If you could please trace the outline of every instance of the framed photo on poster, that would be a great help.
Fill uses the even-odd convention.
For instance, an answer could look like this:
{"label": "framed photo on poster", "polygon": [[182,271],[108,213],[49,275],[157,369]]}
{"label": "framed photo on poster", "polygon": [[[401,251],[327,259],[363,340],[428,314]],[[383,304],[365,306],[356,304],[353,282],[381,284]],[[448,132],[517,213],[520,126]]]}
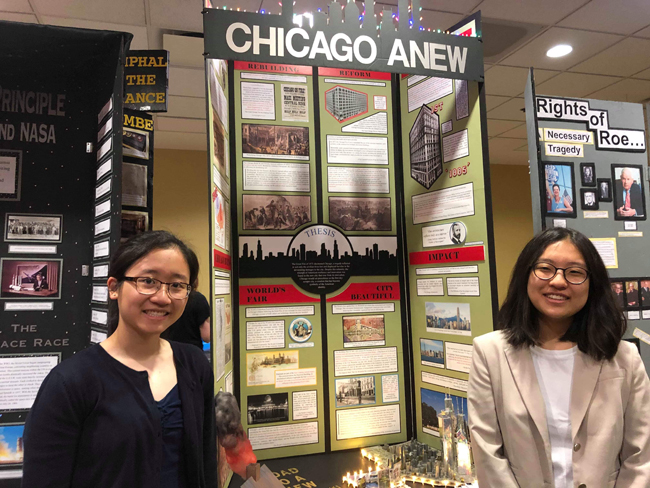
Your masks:
{"label": "framed photo on poster", "polygon": [[596,187],[595,163],[584,162],[586,163],[580,163],[581,181],[581,185],[587,187]]}
{"label": "framed photo on poster", "polygon": [[640,302],[643,309],[650,309],[650,278],[645,278],[640,280],[640,287],[639,291],[640,295]]}
{"label": "framed photo on poster", "polygon": [[641,301],[639,286],[639,282],[636,280],[627,280],[624,282],[625,286],[625,302],[627,310],[636,310],[641,308],[640,300]]}
{"label": "framed photo on poster", "polygon": [[581,198],[581,210],[598,210],[599,207],[597,195],[597,190],[589,188],[587,189],[584,188],[580,190]]}
{"label": "framed photo on poster", "polygon": [[643,182],[643,167],[640,165],[634,165],[612,164],[612,171],[613,190],[614,210],[614,216],[615,220],[646,220],[646,211]]}
{"label": "framed photo on poster", "polygon": [[39,242],[58,243],[62,242],[62,227],[63,215],[59,214],[37,214],[7,213],[5,219],[5,233],[4,237],[5,241],[18,242]]}
{"label": "framed photo on poster", "polygon": [[575,183],[573,167],[573,163],[551,163],[545,162],[543,166],[543,172],[541,176],[545,186],[546,202],[546,216],[561,216],[571,218],[576,218],[575,187]]}
{"label": "framed photo on poster", "polygon": [[626,309],[624,285],[623,281],[610,281],[610,285],[614,296],[615,301],[622,311]]}
{"label": "framed photo on poster", "polygon": [[0,299],[61,299],[62,259],[0,258]]}
{"label": "framed photo on poster", "polygon": [[612,194],[611,179],[605,178],[597,178],[598,197],[599,202],[612,202]]}

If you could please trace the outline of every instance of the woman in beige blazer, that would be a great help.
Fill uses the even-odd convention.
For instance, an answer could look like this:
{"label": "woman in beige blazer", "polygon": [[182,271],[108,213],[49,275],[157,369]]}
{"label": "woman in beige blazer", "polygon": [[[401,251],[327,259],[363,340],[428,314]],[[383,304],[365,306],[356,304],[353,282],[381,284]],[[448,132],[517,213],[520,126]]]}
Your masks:
{"label": "woman in beige blazer", "polygon": [[506,299],[498,315],[499,330],[475,339],[468,391],[469,421],[472,446],[480,488],[540,487],[573,488],[621,487],[632,488],[650,488],[650,382],[636,347],[621,339],[626,329],[626,321],[612,294],[606,269],[598,253],[589,239],[574,230],[555,228],[540,233],[527,244],[515,265]]}

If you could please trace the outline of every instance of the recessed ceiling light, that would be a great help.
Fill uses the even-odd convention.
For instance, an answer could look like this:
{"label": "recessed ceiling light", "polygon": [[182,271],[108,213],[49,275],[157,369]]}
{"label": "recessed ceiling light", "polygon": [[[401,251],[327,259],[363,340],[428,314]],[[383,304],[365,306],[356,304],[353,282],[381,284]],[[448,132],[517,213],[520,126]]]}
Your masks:
{"label": "recessed ceiling light", "polygon": [[565,44],[561,44],[556,46],[555,46],[548,50],[546,54],[548,57],[555,58],[562,57],[572,52],[573,50],[572,46]]}

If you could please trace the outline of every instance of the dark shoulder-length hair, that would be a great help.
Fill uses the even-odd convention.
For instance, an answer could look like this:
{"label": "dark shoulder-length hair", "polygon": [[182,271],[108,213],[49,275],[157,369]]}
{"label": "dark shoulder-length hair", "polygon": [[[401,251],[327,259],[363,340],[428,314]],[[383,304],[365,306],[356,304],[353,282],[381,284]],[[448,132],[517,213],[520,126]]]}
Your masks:
{"label": "dark shoulder-length hair", "polygon": [[[199,262],[195,252],[181,240],[171,233],[166,231],[149,231],[134,236],[121,244],[111,258],[108,276],[114,278],[122,284],[128,270],[134,264],[152,251],[174,248],[179,250],[187,263],[190,274],[189,278],[191,287],[196,289],[198,282]],[[116,330],[119,320],[119,312],[117,300],[109,300],[109,317],[108,321],[109,335]]]}
{"label": "dark shoulder-length hair", "polygon": [[506,298],[498,313],[497,326],[505,331],[508,342],[515,347],[539,345],[539,313],[530,301],[527,291],[529,277],[533,266],[549,245],[559,241],[568,240],[577,248],[584,258],[589,275],[589,292],[586,304],[574,317],[571,325],[561,340],[577,343],[579,350],[598,361],[613,359],[627,326],[623,312],[616,302],[612,292],[606,267],[592,242],[583,234],[572,229],[560,228],[550,228],[536,235],[525,247],[519,256],[513,270]]}

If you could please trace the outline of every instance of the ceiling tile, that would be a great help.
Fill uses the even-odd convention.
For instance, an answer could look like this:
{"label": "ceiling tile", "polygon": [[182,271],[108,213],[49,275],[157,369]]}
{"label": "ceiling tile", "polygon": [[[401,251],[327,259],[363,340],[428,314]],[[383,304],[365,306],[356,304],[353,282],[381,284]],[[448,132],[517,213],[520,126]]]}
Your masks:
{"label": "ceiling tile", "polygon": [[521,125],[521,122],[516,121],[500,120],[493,120],[489,119],[488,122],[488,136],[493,137],[503,133]]}
{"label": "ceiling tile", "polygon": [[[502,61],[504,65],[540,68],[558,70],[565,70],[607,48],[623,38],[617,35],[575,30],[562,28],[551,28],[534,39],[529,43]],[[559,44],[570,44],[573,48],[573,52],[566,56],[559,58],[551,58],[545,55],[549,48]]]}
{"label": "ceiling tile", "polygon": [[474,10],[480,10],[483,16],[485,17],[548,25],[554,24],[584,4],[586,0],[485,0]]}
{"label": "ceiling tile", "polygon": [[527,139],[527,128],[526,123],[515,128],[505,132],[499,135],[499,137],[507,138],[522,139]]}
{"label": "ceiling tile", "polygon": [[[470,13],[477,5],[481,3],[481,0],[421,0],[420,3],[423,8],[442,10],[450,12],[463,13]],[[452,23],[446,27],[451,27]]]}
{"label": "ceiling tile", "polygon": [[131,25],[107,23],[68,18],[43,16],[40,18],[44,24],[91,29],[116,31],[123,32],[131,32],[134,36],[130,46],[130,50],[145,50],[149,48],[147,34],[147,28]]}
{"label": "ceiling tile", "polygon": [[205,98],[200,98],[180,96],[168,96],[168,111],[164,115],[171,117],[202,119],[205,125],[206,109],[206,102]]}
{"label": "ceiling tile", "polygon": [[633,74],[633,78],[637,78],[650,80],[650,69],[647,69],[643,71],[634,75]]}
{"label": "ceiling tile", "polygon": [[488,112],[493,109],[506,102],[511,98],[506,96],[486,95],[486,107]]}
{"label": "ceiling tile", "polygon": [[650,26],[649,26],[644,29],[641,30],[634,34],[635,37],[649,38],[650,40]]}
{"label": "ceiling tile", "polygon": [[30,5],[29,0],[0,0],[0,10],[4,12],[23,13],[33,13],[33,10]]}
{"label": "ceiling tile", "polygon": [[[200,6],[202,2],[193,2],[174,0],[156,0],[154,1],[149,1],[150,15],[150,23],[155,26],[170,29],[191,32],[203,32],[203,21]],[[235,3],[243,9],[250,3],[256,3],[255,11],[259,5],[259,0],[252,2],[249,0],[240,0],[228,3]]]}
{"label": "ceiling tile", "polygon": [[170,65],[204,69],[204,58],[202,53],[204,52],[204,38],[183,36],[167,34],[163,34],[163,49],[168,50],[170,54]]}
{"label": "ceiling tile", "polygon": [[168,149],[189,150],[206,151],[207,145],[207,137],[205,133],[190,133],[163,131],[156,131],[155,136],[155,143],[156,149]]}
{"label": "ceiling tile", "polygon": [[545,27],[535,24],[482,18],[482,32],[484,48],[484,58],[486,62],[497,62],[501,59],[510,54],[526,43],[540,32]]}
{"label": "ceiling tile", "polygon": [[606,87],[621,80],[623,78],[597,75],[571,73],[565,72],[543,83],[536,84],[536,94],[569,97],[577,97],[582,98],[595,91]]}
{"label": "ceiling tile", "polygon": [[[46,16],[51,16],[62,17],[112,23],[145,26],[145,17],[144,2],[140,1],[126,0],[99,1],[77,0],[31,0],[35,11],[41,15]],[[153,4],[159,2],[150,2]]]}
{"label": "ceiling tile", "polygon": [[465,17],[463,15],[422,9],[421,14],[421,26],[427,29],[438,29],[445,30],[459,22]]}
{"label": "ceiling tile", "polygon": [[194,97],[200,98],[205,96],[205,85],[204,72],[203,70],[182,68],[171,66],[169,69],[169,95],[176,95]]}
{"label": "ceiling tile", "polygon": [[161,115],[157,115],[155,127],[156,131],[184,132],[191,133],[206,133],[206,124],[205,120],[186,118],[178,118]]}
{"label": "ceiling tile", "polygon": [[487,114],[488,119],[515,120],[516,121],[525,121],[525,113],[523,110],[525,106],[525,102],[523,98],[515,98],[490,111]]}
{"label": "ceiling tile", "polygon": [[528,165],[528,152],[516,151],[522,144],[522,139],[512,139],[496,137],[489,140],[489,159],[491,165],[498,164]]}
{"label": "ceiling tile", "polygon": [[591,1],[562,21],[557,25],[568,27],[623,34],[630,34],[650,24],[650,2],[646,0],[627,0],[623,1],[601,0],[591,0]]}
{"label": "ceiling tile", "polygon": [[637,103],[646,100],[650,98],[650,81],[637,79],[626,79],[622,81],[594,93],[589,94],[589,98]]}
{"label": "ceiling tile", "polygon": [[16,13],[0,11],[0,20],[7,21],[29,23],[38,23],[38,20],[35,15],[23,13]]}
{"label": "ceiling tile", "polygon": [[616,75],[626,77],[642,70],[650,66],[650,40],[634,38],[626,38],[626,39],[570,69],[570,71],[585,73],[590,73]]}
{"label": "ceiling tile", "polygon": [[[524,91],[529,69],[527,68],[504,66],[495,66],[485,73],[485,82],[486,94],[492,95],[511,96],[520,96]],[[536,83],[540,83],[558,74],[559,72],[534,69]]]}

